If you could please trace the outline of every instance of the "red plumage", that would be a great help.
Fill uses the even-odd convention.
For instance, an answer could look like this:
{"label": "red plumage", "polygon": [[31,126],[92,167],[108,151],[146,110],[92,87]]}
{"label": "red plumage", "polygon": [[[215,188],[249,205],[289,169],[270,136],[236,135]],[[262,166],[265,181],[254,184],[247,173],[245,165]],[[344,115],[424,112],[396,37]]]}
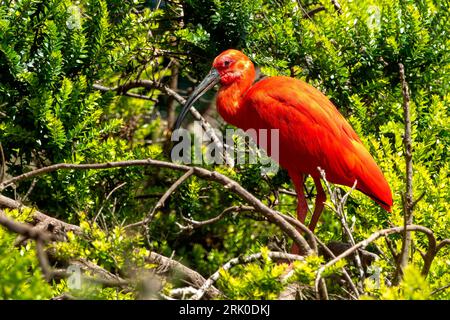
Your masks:
{"label": "red plumage", "polygon": [[[255,72],[253,64],[242,52],[235,50],[226,50],[214,60],[212,71],[198,87],[187,103],[185,109],[190,107],[201,94],[220,80],[221,85],[217,98],[217,109],[225,121],[242,129],[279,129],[279,164],[288,171],[297,191],[298,200],[297,215],[303,223],[307,213],[307,205],[303,188],[304,175],[311,175],[315,182],[317,193],[315,208],[309,227],[313,230],[323,209],[323,203],[326,198],[320,179],[319,167],[325,171],[327,180],[336,184],[352,186],[357,179],[356,188],[370,197],[386,210],[391,211],[392,197],[390,188],[382,172],[353,129],[328,98],[318,90],[303,81],[288,77],[268,77],[254,84]],[[294,246],[293,253],[297,250]]]}

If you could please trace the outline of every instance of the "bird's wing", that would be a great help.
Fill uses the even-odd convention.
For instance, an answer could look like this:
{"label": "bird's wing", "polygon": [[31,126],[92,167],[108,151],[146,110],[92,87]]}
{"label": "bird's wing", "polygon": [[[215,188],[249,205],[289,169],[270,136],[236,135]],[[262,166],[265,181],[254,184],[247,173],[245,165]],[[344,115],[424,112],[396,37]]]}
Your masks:
{"label": "bird's wing", "polygon": [[355,180],[358,180],[357,188],[373,198],[385,207],[390,207],[392,203],[391,191],[381,171],[351,126],[326,96],[318,90],[304,82],[293,78],[285,77],[271,77],[256,83],[245,96],[244,101],[253,114],[259,115],[251,120],[255,126],[263,126],[267,128],[278,128],[280,132],[280,140],[291,145],[283,147],[293,151],[283,154],[289,159],[284,159],[285,165],[296,164],[307,168],[309,174],[314,175],[318,173],[317,166],[321,166],[325,170],[328,180],[334,183],[352,186]]}

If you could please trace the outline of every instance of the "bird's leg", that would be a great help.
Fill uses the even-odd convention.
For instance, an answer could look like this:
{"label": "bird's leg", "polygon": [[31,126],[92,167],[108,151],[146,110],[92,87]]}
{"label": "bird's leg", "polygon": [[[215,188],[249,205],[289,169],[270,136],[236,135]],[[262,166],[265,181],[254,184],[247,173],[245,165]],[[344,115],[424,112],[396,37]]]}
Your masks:
{"label": "bird's leg", "polygon": [[311,219],[309,226],[308,226],[311,231],[314,231],[315,228],[322,212],[324,208],[324,203],[326,200],[326,195],[323,188],[319,177],[313,177],[314,182],[316,187],[317,195],[316,195],[314,212]]}
{"label": "bird's leg", "polygon": [[[297,219],[302,223],[306,222],[305,221],[308,209],[306,198],[304,192],[303,182],[304,178],[303,174],[294,173],[288,172],[293,182],[297,195],[298,202],[297,205]],[[297,244],[294,243],[291,248],[291,253],[295,254],[299,254],[300,250]],[[301,230],[297,228],[298,231],[301,232]]]}

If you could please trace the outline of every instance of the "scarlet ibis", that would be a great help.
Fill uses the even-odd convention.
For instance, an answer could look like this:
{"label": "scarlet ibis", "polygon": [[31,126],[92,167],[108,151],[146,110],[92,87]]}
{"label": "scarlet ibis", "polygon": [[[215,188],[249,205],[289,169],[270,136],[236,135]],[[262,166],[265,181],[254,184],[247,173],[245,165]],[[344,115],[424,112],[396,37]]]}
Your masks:
{"label": "scarlet ibis", "polygon": [[[318,90],[305,82],[294,78],[282,76],[267,77],[255,83],[255,71],[253,63],[246,55],[237,50],[228,49],[215,58],[212,69],[187,100],[176,122],[175,129],[179,128],[183,119],[196,100],[207,91],[220,82],[220,87],[216,102],[218,112],[226,122],[244,130],[253,129],[279,129],[279,164],[286,169],[293,182],[298,197],[297,214],[299,221],[304,222],[307,215],[308,208],[303,185],[305,175],[309,175],[313,178],[317,192],[314,211],[309,225],[310,230],[314,229],[323,210],[326,196],[320,180],[319,167],[325,171],[327,180],[332,183],[351,187],[357,181],[356,189],[362,192],[371,198],[387,211],[391,211],[392,201],[392,192],[382,172],[353,129],[329,99]],[[293,252],[298,250],[293,247]]]}

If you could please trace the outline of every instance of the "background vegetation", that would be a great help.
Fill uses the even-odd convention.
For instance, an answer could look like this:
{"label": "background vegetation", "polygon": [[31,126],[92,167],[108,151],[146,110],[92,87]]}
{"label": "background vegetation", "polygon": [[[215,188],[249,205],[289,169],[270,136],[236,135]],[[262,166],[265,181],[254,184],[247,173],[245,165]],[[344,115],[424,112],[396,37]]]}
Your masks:
{"label": "background vegetation", "polygon": [[[397,268],[402,245],[401,233],[379,238],[365,249],[379,257],[361,274],[357,263],[344,260],[323,272],[329,299],[356,299],[342,273],[343,265],[358,288],[360,299],[450,299],[450,264],[448,240],[450,236],[450,99],[449,2],[442,0],[340,0],[336,1],[320,0],[176,0],[172,1],[140,0],[8,0],[0,2],[0,183],[18,175],[58,163],[99,163],[148,158],[170,162],[170,132],[180,107],[178,94],[185,97],[209,69],[214,57],[227,48],[240,48],[258,65],[263,75],[288,75],[305,80],[325,93],[349,120],[386,175],[394,196],[393,213],[387,213],[359,192],[352,193],[344,209],[356,243],[369,237],[374,231],[403,225],[405,181],[404,125],[402,84],[398,65],[402,62],[409,87],[412,128],[414,223],[430,229],[440,246],[428,272],[420,272],[430,240],[423,234],[414,232],[409,264],[399,281]],[[316,299],[316,273],[330,257],[313,255],[295,263],[294,275],[284,282],[287,264],[279,264],[270,252],[288,250],[292,240],[259,212],[234,208],[215,223],[197,227],[186,218],[201,221],[215,217],[229,207],[249,205],[244,199],[221,185],[193,175],[181,184],[161,206],[156,202],[181,175],[179,171],[149,165],[97,170],[57,170],[8,185],[0,184],[0,206],[8,217],[40,227],[43,213],[74,226],[59,232],[59,241],[46,242],[46,253],[52,272],[45,272],[39,242],[21,240],[7,228],[0,228],[0,299],[97,298],[101,299],[188,298],[201,286],[167,259],[162,263],[154,254],[169,257],[207,278],[220,269],[215,287],[221,294],[207,294],[204,298],[275,299],[296,283],[297,298]],[[294,189],[285,171],[262,177],[258,165],[203,166],[232,178],[268,206],[288,215],[295,212],[296,198],[284,190]],[[327,208],[315,233],[323,243],[347,242],[338,214]],[[222,130],[227,126],[215,111],[212,92],[195,105],[211,125]],[[241,261],[229,269],[220,267],[232,258],[258,254],[258,258],[247,263]],[[84,281],[78,287],[73,285],[69,265],[81,267]],[[306,180],[314,201],[313,182]],[[144,224],[128,226],[144,220]]]}

